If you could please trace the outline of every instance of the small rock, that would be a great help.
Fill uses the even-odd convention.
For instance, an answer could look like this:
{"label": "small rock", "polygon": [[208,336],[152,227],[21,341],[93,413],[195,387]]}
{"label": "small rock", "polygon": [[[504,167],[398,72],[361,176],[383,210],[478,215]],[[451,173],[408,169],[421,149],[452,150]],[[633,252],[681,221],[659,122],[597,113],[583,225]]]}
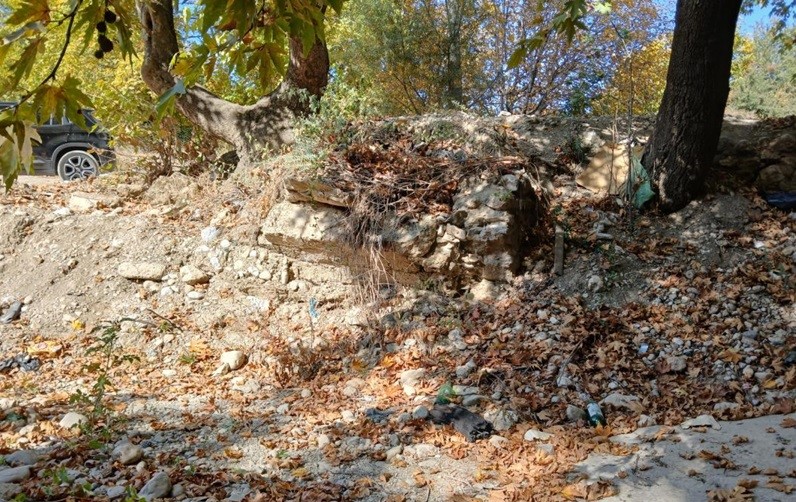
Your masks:
{"label": "small rock", "polygon": [[307,389],[303,389],[301,392],[301,397],[305,399],[311,397],[312,393],[311,390]]}
{"label": "small rock", "polygon": [[130,262],[124,262],[119,265],[117,271],[120,276],[129,280],[143,281],[148,280],[157,281],[161,281],[166,272],[166,265],[161,263],[147,262],[132,263]]}
{"label": "small rock", "polygon": [[497,410],[489,411],[484,415],[485,419],[493,424],[493,428],[497,431],[505,431],[511,429],[519,420],[518,414],[514,410],[508,409],[499,409]]}
{"label": "small rock", "polygon": [[716,430],[721,430],[721,425],[710,415],[701,415],[693,419],[682,422],[681,427],[684,429],[688,429],[694,427],[710,427]]}
{"label": "small rock", "polygon": [[174,498],[180,497],[184,495],[185,494],[185,490],[182,484],[177,484],[172,487],[171,493],[171,497]]}
{"label": "small rock", "polygon": [[653,417],[646,415],[643,414],[639,416],[637,423],[638,427],[649,427],[657,425],[656,421]]}
{"label": "small rock", "polygon": [[687,361],[685,357],[681,356],[669,356],[664,360],[667,362],[669,371],[668,372],[674,373],[678,373],[684,371],[687,366]]}
{"label": "small rock", "polygon": [[202,291],[192,290],[194,291],[189,291],[186,295],[186,297],[190,300],[199,300],[204,299],[205,295]]}
{"label": "small rock", "polygon": [[722,402],[714,404],[713,411],[720,412],[737,409],[741,406],[737,403],[731,402]]}
{"label": "small rock", "polygon": [[221,356],[221,362],[227,364],[230,370],[235,370],[239,369],[245,365],[248,359],[245,353],[241,351],[235,350],[224,352]]}
{"label": "small rock", "polygon": [[276,412],[280,414],[284,414],[288,412],[289,410],[289,405],[288,403],[284,403],[282,404],[276,408]]}
{"label": "small rock", "polygon": [[323,449],[324,448],[331,443],[331,441],[328,435],[324,434],[319,434],[316,438],[316,442],[319,449]]}
{"label": "small rock", "polygon": [[39,454],[31,450],[19,450],[4,456],[5,462],[11,466],[30,466],[36,464],[39,459]]}
{"label": "small rock", "polygon": [[470,375],[477,367],[474,361],[470,360],[464,365],[460,366],[456,368],[456,375],[458,379],[463,379]]}
{"label": "small rock", "polygon": [[462,406],[467,407],[473,406],[487,399],[487,397],[482,395],[475,394],[473,395],[467,395],[463,396],[462,401]]}
{"label": "small rock", "polygon": [[427,408],[424,406],[419,406],[414,410],[412,415],[414,419],[418,419],[420,420],[425,419],[429,416],[429,412]]}
{"label": "small rock", "polygon": [[203,229],[200,234],[202,239],[205,243],[209,244],[213,241],[218,237],[219,231],[216,227],[210,226]]}
{"label": "small rock", "polygon": [[230,372],[230,368],[228,364],[224,363],[221,363],[216,369],[213,373],[214,376],[221,376],[226,374]]}
{"label": "small rock", "polygon": [[123,442],[115,447],[112,454],[118,461],[124,465],[131,465],[140,461],[143,457],[144,453],[142,448],[129,442]]}
{"label": "small rock", "polygon": [[592,275],[588,280],[587,285],[588,289],[595,293],[599,292],[603,289],[604,285],[604,280],[598,275]]}
{"label": "small rock", "polygon": [[576,406],[572,405],[568,405],[566,409],[566,415],[569,421],[576,422],[581,420],[588,421],[588,415],[586,411]]}
{"label": "small rock", "polygon": [[163,472],[159,472],[152,477],[142,488],[139,492],[138,495],[149,501],[156,498],[168,497],[172,488],[171,482],[167,473]]}
{"label": "small rock", "polygon": [[572,379],[565,373],[561,372],[558,376],[556,380],[556,385],[560,388],[566,388],[570,387],[573,383]]}
{"label": "small rock", "polygon": [[197,267],[189,264],[180,268],[180,275],[182,282],[193,286],[209,282],[210,276],[206,273]]}
{"label": "small rock", "polygon": [[367,311],[360,307],[355,307],[348,311],[345,316],[345,323],[351,326],[368,327],[369,324],[368,319]]}
{"label": "small rock", "polygon": [[500,293],[495,283],[486,279],[484,279],[470,288],[470,293],[475,301],[483,302],[484,301],[498,301]]}
{"label": "small rock", "polygon": [[173,369],[165,369],[163,370],[162,371],[162,375],[167,378],[172,378],[176,376],[177,375],[177,371]]}
{"label": "small rock", "polygon": [[68,208],[72,211],[78,213],[91,211],[97,208],[97,200],[88,197],[82,196],[76,194],[71,196],[68,202]]}
{"label": "small rock", "polygon": [[643,410],[643,406],[637,396],[633,395],[625,395],[618,392],[614,392],[609,395],[600,402],[600,404],[612,406],[613,408],[626,409],[633,412],[639,413]]}
{"label": "small rock", "polygon": [[387,462],[392,460],[403,452],[403,445],[398,445],[393,447],[389,449],[385,452]]}
{"label": "small rock", "polygon": [[534,441],[538,440],[541,441],[545,441],[549,440],[552,436],[551,434],[539,430],[533,429],[528,429],[524,435],[525,441]]}
{"label": "small rock", "polygon": [[0,398],[0,412],[4,412],[8,410],[17,406],[17,402],[15,399],[11,398]]}
{"label": "small rock", "polygon": [[120,486],[115,486],[106,488],[106,494],[109,499],[112,500],[120,498],[125,495],[126,490],[126,486]]}
{"label": "small rock", "polygon": [[0,500],[11,500],[22,492],[22,488],[20,485],[13,483],[0,483]]}
{"label": "small rock", "polygon": [[20,466],[18,467],[14,467],[2,470],[0,470],[0,483],[13,483],[23,481],[29,479],[31,476],[31,470],[29,466]]}
{"label": "small rock", "polygon": [[508,443],[508,439],[502,436],[496,435],[492,435],[489,440],[489,442],[493,447],[501,449],[506,447]]}
{"label": "small rock", "polygon": [[411,385],[413,386],[418,384],[419,382],[425,375],[426,370],[422,368],[406,370],[399,374],[399,380],[402,385]]}
{"label": "small rock", "polygon": [[341,417],[343,421],[350,423],[354,422],[356,419],[354,412],[350,410],[343,410],[345,411],[341,412]]}
{"label": "small rock", "polygon": [[548,456],[553,456],[555,453],[555,449],[554,445],[550,444],[538,444],[537,446],[537,450],[543,453]]}
{"label": "small rock", "polygon": [[70,429],[73,427],[78,426],[88,421],[88,419],[86,416],[76,412],[69,412],[61,419],[59,423],[60,427],[66,429]]}
{"label": "small rock", "polygon": [[425,460],[439,455],[439,448],[431,444],[423,443],[411,445],[404,448],[404,454],[415,458],[419,460]]}

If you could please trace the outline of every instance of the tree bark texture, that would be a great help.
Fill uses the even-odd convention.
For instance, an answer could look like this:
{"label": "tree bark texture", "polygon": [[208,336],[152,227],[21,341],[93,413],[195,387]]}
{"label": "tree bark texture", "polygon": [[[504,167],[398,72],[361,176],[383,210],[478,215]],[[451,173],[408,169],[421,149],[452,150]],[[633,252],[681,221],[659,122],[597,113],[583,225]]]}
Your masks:
{"label": "tree bark texture", "polygon": [[[328,81],[329,59],[326,45],[318,39],[306,56],[299,38],[291,38],[289,45],[290,58],[286,75],[279,88],[252,105],[246,106],[233,103],[217,96],[201,86],[191,86],[185,94],[176,98],[176,107],[189,120],[207,132],[228,142],[235,147],[242,162],[249,163],[261,156],[263,149],[278,150],[294,142],[293,128],[295,119],[309,112],[307,96],[320,97]],[[174,56],[179,50],[174,22],[172,0],[152,0],[141,4],[139,12],[144,32],[145,50],[141,73],[145,83],[154,93],[163,94],[175,84],[175,78],[169,71],[169,66]],[[301,90],[306,91],[302,97]]]}
{"label": "tree bark texture", "polygon": [[704,192],[705,178],[710,167],[717,148],[729,91],[729,83],[735,31],[742,0],[677,0],[676,20],[666,86],[652,135],[641,162],[651,174],[661,209],[665,212],[677,211]]}

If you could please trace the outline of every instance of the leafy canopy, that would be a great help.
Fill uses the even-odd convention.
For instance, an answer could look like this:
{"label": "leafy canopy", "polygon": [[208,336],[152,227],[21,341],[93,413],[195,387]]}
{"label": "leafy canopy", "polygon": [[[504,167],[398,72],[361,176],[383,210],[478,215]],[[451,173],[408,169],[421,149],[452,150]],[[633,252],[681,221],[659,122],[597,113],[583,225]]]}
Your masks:
{"label": "leafy canopy", "polygon": [[[63,115],[79,125],[86,126],[81,109],[94,107],[94,103],[84,90],[88,83],[81,81],[79,72],[66,71],[67,56],[74,53],[85,59],[102,59],[110,54],[132,65],[137,53],[134,33],[141,31],[133,0],[9,0],[0,3],[0,85],[18,104],[0,112],[0,170],[6,189],[10,188],[22,169],[29,170],[31,165],[30,144],[38,139],[33,125],[45,121],[52,115]],[[225,72],[232,68],[239,75],[258,74],[261,82],[270,82],[285,71],[288,56],[287,41],[291,37],[300,39],[307,52],[317,38],[324,41],[325,10],[341,11],[344,0],[267,0],[261,3],[229,0],[197,0],[183,11],[197,19],[196,29],[186,47],[172,62],[171,70],[176,79],[176,86],[159,99],[158,111],[161,116],[173,108],[174,100],[188,87],[209,80],[218,66]],[[32,77],[44,63],[46,67],[41,78],[31,82]],[[57,54],[55,61],[48,61],[48,54]]]}

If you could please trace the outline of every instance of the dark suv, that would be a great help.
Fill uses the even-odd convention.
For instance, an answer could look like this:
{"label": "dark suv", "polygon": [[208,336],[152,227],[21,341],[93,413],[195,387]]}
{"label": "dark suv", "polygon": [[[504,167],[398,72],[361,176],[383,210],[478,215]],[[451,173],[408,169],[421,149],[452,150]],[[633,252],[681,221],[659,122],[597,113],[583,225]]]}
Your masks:
{"label": "dark suv", "polygon": [[[113,154],[108,143],[110,137],[88,110],[82,110],[90,131],[86,131],[65,117],[58,119],[54,117],[37,127],[41,140],[41,144],[33,146],[35,174],[57,174],[63,180],[79,179],[98,175],[101,167],[113,159]],[[14,106],[13,102],[0,102],[0,110]]]}

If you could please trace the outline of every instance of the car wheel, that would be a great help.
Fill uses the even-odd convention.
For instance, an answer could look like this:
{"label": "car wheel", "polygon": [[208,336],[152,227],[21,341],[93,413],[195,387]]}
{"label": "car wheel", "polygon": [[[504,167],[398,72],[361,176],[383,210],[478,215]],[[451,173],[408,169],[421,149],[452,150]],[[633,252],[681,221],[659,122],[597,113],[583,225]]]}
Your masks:
{"label": "car wheel", "polygon": [[57,172],[62,180],[70,180],[81,179],[99,175],[99,163],[96,158],[87,152],[80,150],[73,150],[65,153],[59,158],[57,165]]}

